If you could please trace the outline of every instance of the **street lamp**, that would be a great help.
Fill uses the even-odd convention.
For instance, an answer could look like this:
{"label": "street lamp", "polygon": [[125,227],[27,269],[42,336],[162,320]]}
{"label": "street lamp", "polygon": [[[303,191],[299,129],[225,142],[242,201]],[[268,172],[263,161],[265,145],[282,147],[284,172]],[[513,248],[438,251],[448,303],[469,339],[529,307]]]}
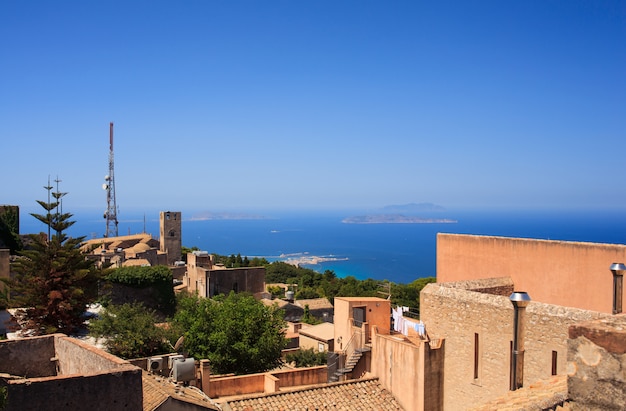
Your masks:
{"label": "street lamp", "polygon": [[613,274],[613,308],[612,313],[617,314],[622,312],[622,305],[623,283],[623,277],[626,270],[626,266],[622,263],[613,263],[610,267],[610,269]]}
{"label": "street lamp", "polygon": [[509,298],[514,307],[514,332],[513,349],[511,355],[511,365],[510,390],[516,390],[523,386],[524,351],[524,337],[525,309],[531,300],[530,296],[526,292],[518,291],[511,294]]}

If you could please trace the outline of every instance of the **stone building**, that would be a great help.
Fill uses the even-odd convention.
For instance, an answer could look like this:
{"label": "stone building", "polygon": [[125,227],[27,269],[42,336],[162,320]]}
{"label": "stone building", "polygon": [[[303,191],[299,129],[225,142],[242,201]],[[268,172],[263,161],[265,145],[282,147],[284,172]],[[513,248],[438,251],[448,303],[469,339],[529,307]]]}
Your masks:
{"label": "stone building", "polygon": [[231,291],[238,292],[247,292],[253,294],[259,300],[265,291],[265,267],[251,267],[229,268],[214,263],[212,255],[205,251],[194,251],[187,254],[187,270],[183,282],[188,292],[195,293],[202,297],[209,298],[221,294],[227,294]]}
{"label": "stone building", "polygon": [[181,278],[184,274],[184,264],[177,264],[181,260],[182,238],[182,220],[180,212],[165,211],[160,213],[160,236],[159,240],[153,238],[151,234],[145,233],[113,237],[108,237],[86,240],[83,244],[83,250],[88,251],[88,258],[95,259],[98,265],[109,264],[116,268],[124,266],[144,266],[167,265],[173,268],[174,278]]}
{"label": "stone building", "polygon": [[173,265],[182,259],[182,221],[181,212],[167,211],[162,211],[160,214],[160,252],[167,254],[167,265]]}
{"label": "stone building", "polygon": [[[580,373],[589,366],[575,366],[575,359],[585,358],[584,350],[601,351],[596,348],[591,349],[588,340],[583,344],[573,343],[572,330],[582,324],[593,324],[621,317],[612,316],[613,277],[609,269],[612,263],[626,260],[626,246],[615,245],[463,235],[439,234],[437,241],[437,283],[426,285],[421,294],[421,316],[431,340],[442,340],[445,356],[443,367],[443,409],[469,409],[507,397],[512,387],[512,365],[514,330],[514,308],[509,298],[513,291],[525,291],[533,298],[525,310],[524,323],[523,375],[522,386],[527,387],[567,374],[569,380],[567,398],[572,397],[573,380],[588,381],[589,375]],[[626,385],[623,381],[612,388],[613,395],[626,396]],[[626,341],[618,338],[611,339],[619,345],[613,352],[626,351]],[[619,405],[613,408],[605,401],[600,409],[621,409]],[[580,409],[595,409],[584,404],[578,400]],[[594,355],[597,360],[611,356]]]}

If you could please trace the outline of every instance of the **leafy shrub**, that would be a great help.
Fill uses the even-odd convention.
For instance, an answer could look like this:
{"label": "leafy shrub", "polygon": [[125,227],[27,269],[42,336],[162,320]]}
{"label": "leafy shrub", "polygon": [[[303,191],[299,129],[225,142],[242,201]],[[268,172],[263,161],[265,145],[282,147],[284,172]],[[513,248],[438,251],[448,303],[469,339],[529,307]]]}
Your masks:
{"label": "leafy shrub", "polygon": [[325,365],[327,362],[327,352],[325,351],[322,352],[316,351],[312,348],[307,349],[302,349],[294,353],[290,353],[286,355],[286,362],[288,363],[295,362],[296,367],[308,367],[321,365]]}

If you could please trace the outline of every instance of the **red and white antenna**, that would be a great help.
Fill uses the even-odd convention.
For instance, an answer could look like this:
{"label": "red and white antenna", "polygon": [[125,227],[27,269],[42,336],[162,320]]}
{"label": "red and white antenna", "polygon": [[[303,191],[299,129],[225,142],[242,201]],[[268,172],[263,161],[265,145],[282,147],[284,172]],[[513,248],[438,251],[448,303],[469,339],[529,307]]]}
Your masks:
{"label": "red and white antenna", "polygon": [[114,166],[113,134],[113,121],[110,124],[110,141],[109,164],[109,170],[108,175],[105,176],[105,183],[101,186],[107,193],[107,208],[104,213],[104,217],[106,220],[106,230],[105,237],[118,237],[118,228],[117,211],[115,191]]}

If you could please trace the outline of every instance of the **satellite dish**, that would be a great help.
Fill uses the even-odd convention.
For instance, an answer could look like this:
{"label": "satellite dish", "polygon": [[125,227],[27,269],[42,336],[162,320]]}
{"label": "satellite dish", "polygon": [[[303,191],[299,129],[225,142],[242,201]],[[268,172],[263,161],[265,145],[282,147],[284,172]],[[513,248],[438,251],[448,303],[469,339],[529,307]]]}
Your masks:
{"label": "satellite dish", "polygon": [[109,181],[110,180],[110,176],[109,175],[105,175],[104,179],[106,180],[104,181]]}
{"label": "satellite dish", "polygon": [[102,183],[102,188],[103,190],[107,190],[108,188],[108,186],[105,182],[103,185]]}
{"label": "satellite dish", "polygon": [[181,336],[176,342],[174,346],[174,350],[177,351],[178,351],[181,346],[183,345],[184,341],[184,336]]}

